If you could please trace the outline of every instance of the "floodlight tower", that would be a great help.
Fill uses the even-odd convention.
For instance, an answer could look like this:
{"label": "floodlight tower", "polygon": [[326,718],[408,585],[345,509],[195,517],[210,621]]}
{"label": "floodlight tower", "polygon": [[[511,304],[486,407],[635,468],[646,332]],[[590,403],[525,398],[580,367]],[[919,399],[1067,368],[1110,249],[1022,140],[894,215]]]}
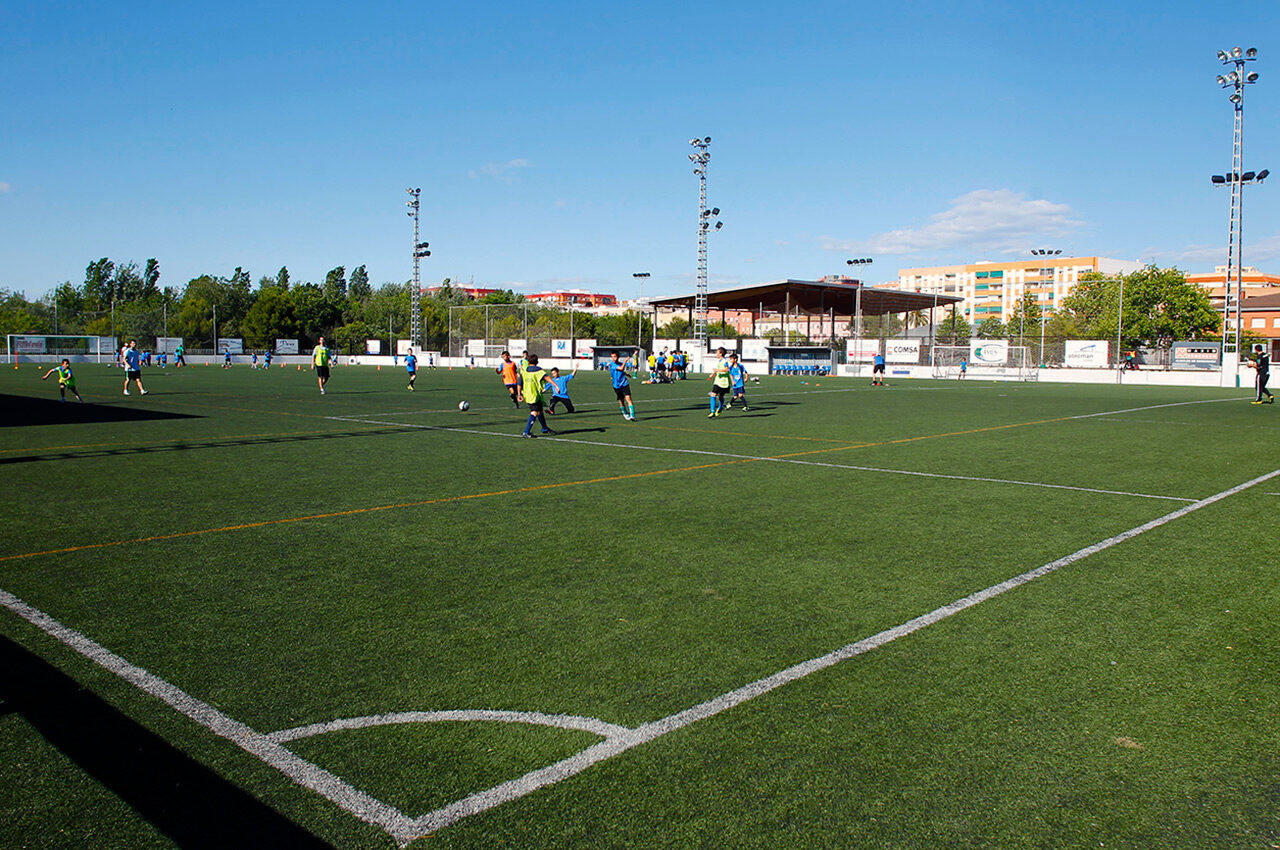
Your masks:
{"label": "floodlight tower", "polygon": [[[697,152],[688,156],[694,167],[694,172],[699,178],[698,256],[697,275],[697,288],[695,298],[694,337],[704,346],[707,338],[708,290],[707,257],[707,235],[712,226],[710,219],[719,215],[720,208],[707,209],[706,173],[710,155],[708,149],[712,138],[708,136],[703,138],[694,138],[689,142]],[[716,220],[713,227],[718,232],[722,227],[724,222]]]}
{"label": "floodlight tower", "polygon": [[[1040,363],[1044,364],[1045,328],[1047,317],[1047,310],[1041,308],[1041,320]],[[1046,263],[1050,262],[1046,258],[1045,265],[1040,269],[1042,285],[1046,279],[1052,289],[1054,269]],[[1061,254],[1061,249],[1033,249],[1029,252],[1034,256],[1046,257],[1053,257]],[[1024,317],[1024,311],[1020,309],[1020,326]],[[1024,301],[1025,299],[1026,288],[1024,284]]]}
{"label": "floodlight tower", "polygon": [[406,192],[411,198],[406,204],[409,208],[407,215],[413,220],[413,279],[410,295],[410,314],[409,338],[411,347],[421,349],[422,343],[420,334],[421,310],[420,260],[430,256],[429,243],[419,241],[419,232],[420,188],[407,188]]}
{"label": "floodlight tower", "polygon": [[[1221,87],[1232,90],[1229,99],[1233,103],[1234,123],[1232,168],[1228,174],[1211,176],[1212,184],[1230,187],[1230,209],[1227,275],[1224,286],[1223,361],[1225,367],[1227,353],[1234,353],[1239,359],[1241,334],[1243,195],[1243,186],[1253,182],[1261,182],[1269,173],[1268,169],[1257,173],[1243,171],[1242,137],[1243,133],[1243,106],[1245,86],[1256,83],[1259,75],[1254,71],[1246,71],[1246,64],[1257,59],[1257,48],[1243,50],[1237,45],[1229,51],[1221,49],[1217,54],[1221,64],[1233,66],[1229,73],[1217,75],[1217,81]],[[1234,293],[1230,281],[1234,266],[1235,279]]]}

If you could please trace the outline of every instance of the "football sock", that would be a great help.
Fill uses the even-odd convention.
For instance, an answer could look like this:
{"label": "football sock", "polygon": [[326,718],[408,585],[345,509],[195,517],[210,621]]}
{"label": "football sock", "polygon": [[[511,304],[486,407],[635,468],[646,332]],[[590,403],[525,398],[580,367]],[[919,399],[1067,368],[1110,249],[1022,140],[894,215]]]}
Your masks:
{"label": "football sock", "polygon": [[537,414],[531,413],[527,421],[524,431],[525,434],[529,434],[531,431],[533,425],[537,419]]}
{"label": "football sock", "polygon": [[632,417],[636,416],[635,415],[634,406],[635,405],[631,404],[628,407],[628,415]]}

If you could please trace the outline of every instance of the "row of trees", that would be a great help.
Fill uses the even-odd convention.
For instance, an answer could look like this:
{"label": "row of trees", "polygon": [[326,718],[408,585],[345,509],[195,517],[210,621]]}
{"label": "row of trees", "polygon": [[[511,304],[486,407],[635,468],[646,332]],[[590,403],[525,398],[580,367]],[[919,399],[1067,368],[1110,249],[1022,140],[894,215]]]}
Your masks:
{"label": "row of trees", "polygon": [[[408,336],[409,284],[388,282],[374,288],[363,264],[348,273],[343,265],[330,270],[322,283],[294,282],[286,266],[254,284],[249,273],[238,266],[229,276],[200,275],[179,289],[161,285],[160,264],[153,258],[141,265],[102,258],[88,264],[82,284],[63,282],[44,298],[29,302],[20,294],[0,290],[0,328],[5,333],[96,335],[147,340],[159,336],[183,337],[191,348],[213,348],[215,316],[218,337],[241,338],[252,348],[269,348],[277,338],[296,338],[309,347],[323,334],[341,350],[362,350],[364,339]],[[1115,339],[1123,290],[1123,343],[1166,346],[1176,339],[1213,339],[1220,335],[1221,319],[1202,289],[1187,282],[1183,271],[1152,266],[1118,279],[1087,273],[1047,318],[1029,292],[1005,322],[990,316],[974,326],[954,311],[939,322],[934,334],[942,344],[964,344],[972,337],[1038,340],[1043,317],[1045,339]],[[437,294],[420,299],[425,346],[441,350],[449,349],[450,307],[466,306],[453,312],[453,342],[477,337],[546,339],[572,336],[597,339],[603,344],[626,344],[655,334],[650,320],[631,313],[613,316],[573,315],[531,304],[511,291],[493,293],[476,303],[446,281]],[[927,312],[900,316],[864,317],[863,330],[867,336],[894,336],[910,327],[928,324]],[[658,330],[658,336],[680,339],[693,335],[688,319],[676,315]],[[730,324],[709,324],[708,336],[732,338],[740,335]]]}

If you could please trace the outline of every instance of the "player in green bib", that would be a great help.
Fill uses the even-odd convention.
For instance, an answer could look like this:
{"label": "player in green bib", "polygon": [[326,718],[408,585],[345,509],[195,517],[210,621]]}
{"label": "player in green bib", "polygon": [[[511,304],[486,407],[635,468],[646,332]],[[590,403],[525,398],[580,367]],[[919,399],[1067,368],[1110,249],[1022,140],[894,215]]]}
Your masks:
{"label": "player in green bib", "polygon": [[538,365],[538,355],[526,353],[520,368],[522,397],[529,407],[530,414],[521,437],[532,437],[532,427],[536,420],[541,426],[541,434],[556,434],[547,424],[544,413],[543,400],[544,386],[549,380],[548,373]]}
{"label": "player in green bib", "polygon": [[329,366],[330,362],[330,351],[325,345],[324,337],[320,336],[317,347],[314,348],[312,356],[313,360],[312,369],[316,372],[320,393],[325,395],[325,387],[330,376]]}
{"label": "player in green bib", "polygon": [[730,363],[726,356],[726,349],[722,347],[717,349],[717,360],[712,369],[708,379],[714,385],[710,395],[710,411],[707,418],[718,417],[725,406],[725,397],[731,385]]}
{"label": "player in green bib", "polygon": [[46,381],[50,375],[57,374],[61,402],[66,403],[66,393],[69,389],[79,402],[83,402],[83,398],[79,394],[76,388],[75,378],[68,359],[64,358],[59,365],[47,371],[41,379]]}

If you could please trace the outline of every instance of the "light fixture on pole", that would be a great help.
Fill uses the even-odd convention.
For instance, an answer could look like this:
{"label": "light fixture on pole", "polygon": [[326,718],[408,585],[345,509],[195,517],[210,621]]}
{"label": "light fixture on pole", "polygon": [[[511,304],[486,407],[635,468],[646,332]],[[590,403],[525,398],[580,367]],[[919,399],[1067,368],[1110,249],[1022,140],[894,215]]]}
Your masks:
{"label": "light fixture on pole", "polygon": [[[860,339],[862,335],[861,312],[860,304],[861,300],[861,290],[865,282],[859,278],[857,281],[858,287],[855,296],[855,331],[854,329],[855,338]],[[873,263],[872,258],[853,258],[846,260],[846,265],[868,265]]]}
{"label": "light fixture on pole", "polygon": [[[643,299],[643,282],[651,276],[649,272],[642,272],[640,273],[633,273],[633,278],[638,280],[639,288],[639,295],[637,299],[637,344],[638,350],[642,345],[642,308],[640,303]],[[655,317],[655,329],[656,327],[656,315]]]}
{"label": "light fixture on pole", "polygon": [[[697,287],[695,297],[694,336],[705,347],[707,335],[708,289],[707,256],[707,233],[713,227],[711,219],[720,215],[719,207],[708,209],[706,183],[707,167],[710,157],[708,149],[712,137],[690,139],[690,143],[697,152],[689,155],[689,159],[694,165],[694,172],[699,178],[698,254],[697,277]],[[723,226],[723,222],[718,220],[714,224],[714,230],[719,231]]]}
{"label": "light fixture on pole", "polygon": [[[1212,184],[1229,187],[1231,191],[1227,275],[1224,284],[1223,364],[1225,369],[1227,353],[1236,355],[1236,385],[1239,385],[1238,362],[1240,353],[1241,331],[1243,202],[1243,187],[1250,183],[1263,181],[1270,171],[1246,172],[1243,167],[1243,106],[1245,86],[1256,83],[1258,72],[1246,71],[1247,64],[1257,59],[1257,48],[1242,49],[1237,46],[1228,51],[1218,50],[1218,58],[1223,65],[1233,66],[1229,72],[1217,75],[1217,82],[1223,88],[1230,90],[1229,100],[1233,105],[1234,124],[1232,168],[1226,175],[1212,175]],[[1230,280],[1234,266],[1235,288],[1233,293]]]}
{"label": "light fixture on pole", "polygon": [[410,292],[410,319],[408,333],[411,348],[421,349],[422,345],[419,332],[421,321],[421,309],[420,260],[430,256],[429,243],[419,240],[420,188],[407,188],[406,192],[411,198],[405,205],[410,208],[407,214],[413,221],[413,279]]}
{"label": "light fixture on pole", "polygon": [[[1041,307],[1041,326],[1040,355],[1039,362],[1044,365],[1045,327],[1047,319],[1046,309]],[[1040,272],[1042,286],[1045,282],[1046,277],[1052,293],[1053,277],[1053,267],[1045,265],[1041,267]],[[1033,249],[1029,252],[1034,256],[1045,257],[1055,257],[1061,254],[1061,249]],[[1026,288],[1024,285],[1024,303],[1025,299]],[[1021,314],[1020,316],[1020,332],[1021,328]],[[1051,304],[1048,309],[1053,309]],[[1043,261],[1047,263],[1048,259]],[[1024,312],[1020,310],[1020,314]]]}

